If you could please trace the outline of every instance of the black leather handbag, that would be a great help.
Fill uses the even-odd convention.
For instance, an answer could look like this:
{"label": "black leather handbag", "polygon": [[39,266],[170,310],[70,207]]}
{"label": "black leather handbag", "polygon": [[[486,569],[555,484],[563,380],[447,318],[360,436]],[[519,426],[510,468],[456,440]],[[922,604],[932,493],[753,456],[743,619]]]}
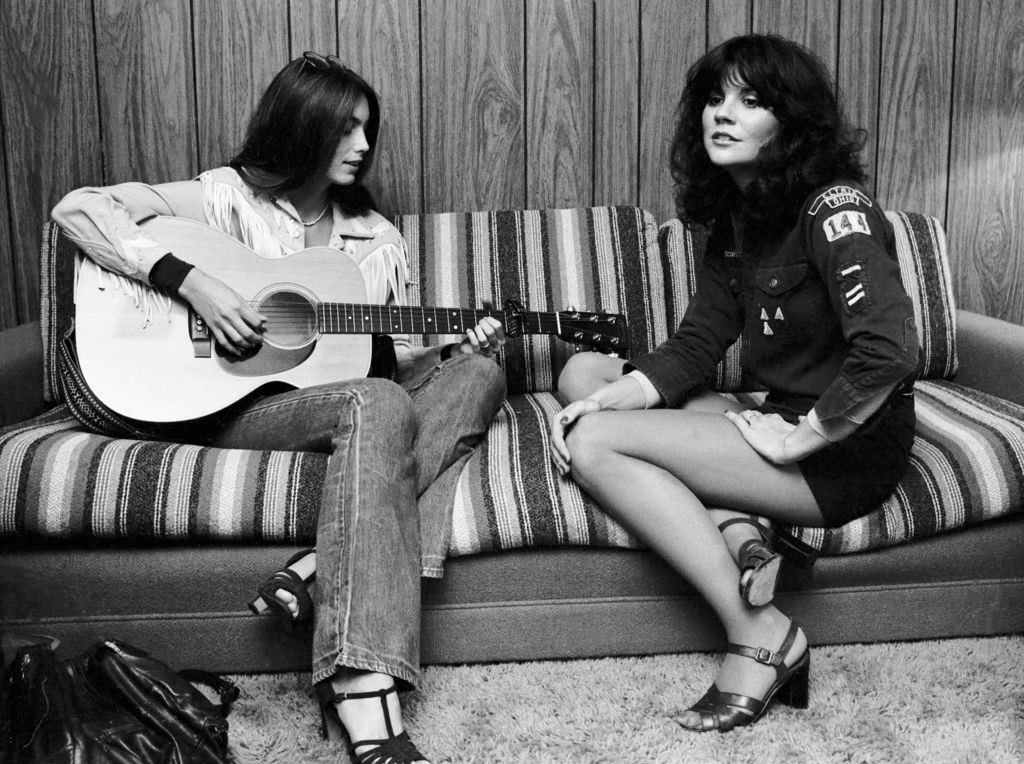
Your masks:
{"label": "black leather handbag", "polygon": [[[145,764],[194,764],[228,762],[228,724],[226,716],[239,691],[232,683],[210,672],[174,672],[165,663],[130,645],[110,640],[97,643],[80,655],[62,662],[48,644],[21,647],[0,680],[0,762],[14,764],[25,762]],[[209,685],[220,697],[220,705],[213,703],[192,682]]]}

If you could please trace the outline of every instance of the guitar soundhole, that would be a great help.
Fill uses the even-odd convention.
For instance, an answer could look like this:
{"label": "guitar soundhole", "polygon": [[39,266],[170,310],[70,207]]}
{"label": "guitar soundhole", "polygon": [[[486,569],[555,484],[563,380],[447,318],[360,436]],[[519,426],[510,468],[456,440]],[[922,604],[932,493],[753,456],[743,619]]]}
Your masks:
{"label": "guitar soundhole", "polygon": [[261,301],[257,310],[266,317],[264,340],[283,348],[296,348],[305,345],[317,336],[319,329],[316,308],[306,296],[292,291],[277,291]]}

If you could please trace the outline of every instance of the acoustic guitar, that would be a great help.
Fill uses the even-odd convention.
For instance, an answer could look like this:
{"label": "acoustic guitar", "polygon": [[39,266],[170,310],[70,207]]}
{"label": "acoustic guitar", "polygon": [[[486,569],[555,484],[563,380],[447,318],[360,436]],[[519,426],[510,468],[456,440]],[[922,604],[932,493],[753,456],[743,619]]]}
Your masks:
{"label": "acoustic guitar", "polygon": [[501,321],[509,338],[525,334],[552,334],[566,341],[606,352],[624,353],[628,346],[625,321],[621,315],[570,310],[552,313],[530,312],[511,299],[502,310],[374,305],[366,303],[366,290],[361,270],[350,258],[329,247],[308,248],[278,259],[261,258],[237,240],[212,227],[184,218],[156,217],[142,224],[144,232],[205,272],[227,283],[267,318],[261,347],[241,358],[220,350],[200,317],[184,301],[135,285],[124,289],[125,281],[80,255],[75,301],[76,343],[82,375],[96,396],[109,408],[125,417],[152,422],[184,421],[215,413],[270,382],[282,382],[298,388],[367,375],[371,357],[371,334],[462,334],[488,315]]}

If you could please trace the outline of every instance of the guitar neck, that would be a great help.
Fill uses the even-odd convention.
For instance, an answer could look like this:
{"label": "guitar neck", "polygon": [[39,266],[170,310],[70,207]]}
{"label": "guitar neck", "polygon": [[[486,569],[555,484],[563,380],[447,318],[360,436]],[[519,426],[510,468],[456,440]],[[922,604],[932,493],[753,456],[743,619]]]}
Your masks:
{"label": "guitar neck", "polygon": [[[488,309],[435,308],[431,307],[375,305],[338,303],[320,303],[317,308],[321,332],[328,334],[368,334],[377,333],[400,334],[462,334],[485,317],[492,317],[507,325],[507,317],[504,311]],[[558,315],[554,313],[524,312],[516,313],[520,332],[528,334],[558,333],[559,325]]]}

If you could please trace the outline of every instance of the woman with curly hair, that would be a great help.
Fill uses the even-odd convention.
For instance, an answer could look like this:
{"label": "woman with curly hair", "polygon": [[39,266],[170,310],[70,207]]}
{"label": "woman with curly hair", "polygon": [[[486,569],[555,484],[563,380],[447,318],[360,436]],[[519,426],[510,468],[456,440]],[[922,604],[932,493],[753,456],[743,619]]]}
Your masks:
{"label": "woman with curly hair", "polygon": [[[551,419],[553,462],[695,587],[721,618],[730,644],[715,682],[702,698],[675,719],[687,729],[724,731],[756,721],[775,700],[806,708],[810,658],[806,633],[772,604],[780,558],[769,523],[835,527],[869,512],[889,495],[906,467],[915,426],[912,387],[919,355],[911,302],[901,284],[892,231],[880,207],[862,185],[865,175],[857,156],[861,135],[844,124],[833,83],[821,61],[802,46],[776,36],[748,35],[731,39],[707,53],[688,71],[671,154],[680,218],[710,230],[695,294],[677,331],[652,352],[625,362],[596,354],[574,355],[560,379],[560,391],[570,403]],[[768,395],[757,409],[707,390],[727,349],[741,336],[743,374]]]}

